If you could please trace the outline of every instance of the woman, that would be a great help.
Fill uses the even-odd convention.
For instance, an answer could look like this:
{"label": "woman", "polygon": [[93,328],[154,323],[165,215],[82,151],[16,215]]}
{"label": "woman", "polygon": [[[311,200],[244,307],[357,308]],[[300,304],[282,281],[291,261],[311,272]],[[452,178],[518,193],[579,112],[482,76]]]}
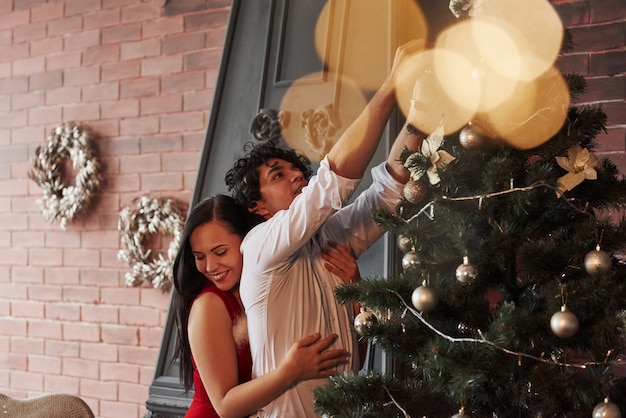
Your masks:
{"label": "woman", "polygon": [[[255,412],[299,380],[332,376],[336,366],[348,359],[344,349],[329,349],[337,337],[333,335],[323,338],[318,334],[311,335],[293,344],[286,360],[270,373],[250,380],[251,360],[247,337],[247,328],[239,295],[239,283],[243,262],[240,250],[241,240],[249,229],[249,212],[226,195],[216,195],[197,204],[190,212],[183,231],[180,248],[174,262],[174,284],[173,305],[178,326],[178,344],[177,351],[181,361],[181,378],[187,391],[193,386],[196,392],[185,417],[243,417]],[[347,282],[359,273],[354,259],[345,260],[346,249],[333,248],[327,250],[334,255],[328,258],[328,268]]]}

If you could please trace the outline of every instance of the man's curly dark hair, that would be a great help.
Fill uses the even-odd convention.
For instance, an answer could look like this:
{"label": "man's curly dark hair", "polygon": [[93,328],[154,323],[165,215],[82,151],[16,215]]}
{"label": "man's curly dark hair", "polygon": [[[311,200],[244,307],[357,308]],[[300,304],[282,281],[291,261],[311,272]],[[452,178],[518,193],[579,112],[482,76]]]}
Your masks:
{"label": "man's curly dark hair", "polygon": [[276,158],[284,160],[292,164],[301,171],[306,179],[310,178],[312,173],[310,160],[306,156],[299,154],[294,149],[288,149],[277,147],[278,139],[257,143],[249,142],[244,145],[243,150],[245,156],[237,159],[232,168],[228,170],[225,176],[225,182],[234,199],[240,204],[246,207],[250,208],[255,206],[255,202],[261,199],[260,185],[258,167],[267,163],[268,159]]}

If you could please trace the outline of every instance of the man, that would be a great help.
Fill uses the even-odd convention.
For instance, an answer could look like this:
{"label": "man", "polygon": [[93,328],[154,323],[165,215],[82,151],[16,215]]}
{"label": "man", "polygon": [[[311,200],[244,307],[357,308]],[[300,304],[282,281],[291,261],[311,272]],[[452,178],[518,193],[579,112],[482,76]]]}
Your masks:
{"label": "man", "polygon": [[[324,335],[338,333],[341,346],[353,354],[352,363],[340,371],[358,371],[360,360],[354,353],[355,336],[352,332],[352,308],[337,303],[333,289],[342,283],[340,279],[326,270],[321,253],[334,242],[349,246],[357,257],[367,250],[385,231],[372,220],[374,212],[382,208],[393,210],[401,200],[401,193],[409,175],[398,158],[405,146],[417,151],[421,140],[408,132],[405,125],[396,139],[386,162],[372,169],[373,184],[349,205],[345,205],[374,154],[388,119],[395,105],[395,77],[401,65],[409,55],[418,51],[424,43],[412,41],[398,48],[390,74],[361,114],[343,134],[321,163],[316,176],[307,181],[310,171],[307,160],[293,151],[277,148],[272,141],[252,147],[244,158],[240,158],[226,175],[226,183],[233,196],[261,221],[245,238],[241,247],[244,259],[240,293],[247,315],[250,344],[253,361],[253,378],[276,368],[293,342],[316,331]],[[315,416],[313,392],[315,387],[325,384],[324,379],[299,382],[257,414],[261,417],[299,418]]]}

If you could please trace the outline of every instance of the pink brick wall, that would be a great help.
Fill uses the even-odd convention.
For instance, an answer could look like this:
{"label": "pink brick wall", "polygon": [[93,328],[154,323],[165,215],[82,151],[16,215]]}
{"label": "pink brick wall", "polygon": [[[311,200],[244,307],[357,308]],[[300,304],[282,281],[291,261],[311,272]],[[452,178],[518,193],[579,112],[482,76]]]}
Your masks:
{"label": "pink brick wall", "polygon": [[597,136],[600,146],[598,154],[611,159],[620,169],[621,173],[626,174],[626,2],[622,0],[552,0],[564,23],[571,31],[574,42],[574,50],[566,54],[559,60],[560,66],[564,71],[576,73],[586,76],[588,91],[577,99],[578,103],[601,104],[608,117],[607,133]]}
{"label": "pink brick wall", "polygon": [[[164,14],[163,0],[0,0],[0,252],[0,392],[20,398],[51,392],[69,392],[85,398],[98,417],[143,417],[161,339],[169,295],[148,287],[126,288],[123,277],[127,269],[116,257],[120,242],[116,224],[120,209],[143,193],[190,201],[215,86],[231,0],[192,0],[170,1]],[[611,157],[624,173],[626,169],[626,34],[626,5],[623,0],[553,0],[558,11],[575,36],[576,49],[560,59],[561,68],[587,76],[590,90],[579,99],[585,103],[602,103],[608,115],[608,133],[600,137],[602,155]],[[42,192],[27,176],[36,147],[45,143],[47,133],[57,124],[75,119],[91,130],[104,168],[104,185],[89,213],[70,224],[65,232],[45,221],[35,202]]]}
{"label": "pink brick wall", "polygon": [[[187,8],[168,11],[163,0],[0,0],[0,253],[0,393],[21,398],[52,392],[65,392],[81,395],[98,417],[127,418],[143,417],[161,340],[170,296],[149,286],[125,287],[124,274],[129,269],[116,258],[120,245],[117,224],[120,208],[130,205],[134,197],[144,194],[175,198],[185,205],[191,198],[218,73],[231,0],[211,2],[171,1]],[[27,176],[36,147],[44,144],[51,128],[68,121],[78,121],[92,133],[104,172],[104,184],[88,214],[78,218],[63,231],[57,223],[47,224],[35,202],[42,192]]]}

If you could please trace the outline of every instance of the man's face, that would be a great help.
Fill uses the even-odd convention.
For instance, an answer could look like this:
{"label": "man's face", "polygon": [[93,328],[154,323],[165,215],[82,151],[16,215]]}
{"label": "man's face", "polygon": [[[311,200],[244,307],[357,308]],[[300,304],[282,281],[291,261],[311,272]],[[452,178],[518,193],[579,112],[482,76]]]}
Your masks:
{"label": "man's face", "polygon": [[261,198],[262,199],[256,202],[256,207],[250,209],[253,213],[257,213],[267,219],[271,218],[274,214],[280,210],[288,208],[295,197],[301,193],[302,189],[308,182],[301,171],[291,163],[281,159],[276,158],[272,158],[267,161],[267,164],[263,164],[257,168],[259,175]]}

